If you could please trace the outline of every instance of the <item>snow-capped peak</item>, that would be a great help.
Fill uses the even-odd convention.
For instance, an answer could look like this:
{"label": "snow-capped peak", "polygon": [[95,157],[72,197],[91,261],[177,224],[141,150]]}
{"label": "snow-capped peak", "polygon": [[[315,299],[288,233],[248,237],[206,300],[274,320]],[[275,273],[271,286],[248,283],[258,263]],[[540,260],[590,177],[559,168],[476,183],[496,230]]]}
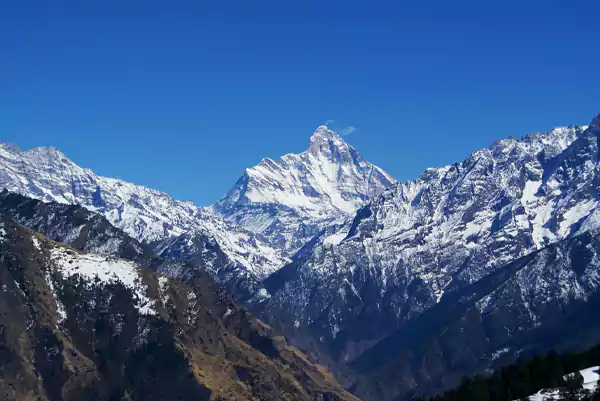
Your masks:
{"label": "snow-capped peak", "polygon": [[307,152],[316,155],[325,155],[331,159],[337,158],[338,161],[345,161],[349,158],[343,156],[348,155],[352,152],[357,156],[359,156],[358,152],[346,142],[335,131],[330,130],[327,126],[323,125],[318,127],[310,139],[310,143]]}
{"label": "snow-capped peak", "polygon": [[314,215],[315,211],[339,212],[352,213],[361,205],[365,199],[380,192],[394,181],[387,173],[370,163],[366,162],[354,148],[347,143],[336,133],[323,125],[319,127],[311,137],[309,148],[300,154],[286,154],[279,161],[268,158],[264,159],[256,166],[246,169],[246,173],[230,193],[215,205],[217,209],[233,199],[238,206],[241,200],[252,204],[269,203],[288,208],[296,208],[302,214]]}
{"label": "snow-capped peak", "polygon": [[22,150],[16,145],[4,141],[0,141],[0,153],[13,155],[19,157],[24,154],[28,158],[35,159],[46,164],[49,164],[57,162],[71,165],[75,164],[70,160],[69,160],[65,154],[59,150],[53,147],[48,147],[44,146],[36,147],[26,150]]}
{"label": "snow-capped peak", "polygon": [[323,143],[328,141],[332,141],[344,142],[340,136],[334,131],[329,129],[326,125],[322,125],[318,127],[310,138],[310,144],[317,143]]}
{"label": "snow-capped peak", "polygon": [[327,125],[321,125],[314,132],[312,137],[319,136],[326,136],[330,134],[335,134],[335,132],[329,129]]}
{"label": "snow-capped peak", "polygon": [[323,228],[324,221],[331,221],[348,218],[371,197],[380,193],[395,181],[381,169],[363,159],[357,151],[336,133],[324,125],[317,128],[311,137],[308,149],[300,154],[286,154],[278,160],[264,159],[257,165],[247,170],[227,196],[213,206],[214,211],[228,220],[234,221],[257,234],[265,235],[291,253],[300,247],[317,232]]}

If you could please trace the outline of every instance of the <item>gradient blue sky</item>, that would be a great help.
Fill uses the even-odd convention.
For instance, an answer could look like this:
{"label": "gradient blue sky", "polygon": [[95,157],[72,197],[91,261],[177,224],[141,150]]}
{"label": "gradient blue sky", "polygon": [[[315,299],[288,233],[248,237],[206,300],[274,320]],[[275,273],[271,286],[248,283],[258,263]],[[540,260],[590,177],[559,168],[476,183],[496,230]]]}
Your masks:
{"label": "gradient blue sky", "polygon": [[346,139],[370,160],[402,180],[414,179],[424,168],[454,162],[500,138],[551,129],[556,126],[588,123],[600,110],[600,31],[597,25],[600,1],[471,1],[236,1],[4,1],[0,5],[0,138],[26,148],[42,145],[56,146],[81,166],[92,168],[98,174],[117,177],[168,192],[177,198],[210,205],[228,190],[245,169],[261,159],[304,150],[314,129],[328,120],[335,120],[334,128],[357,127]]}

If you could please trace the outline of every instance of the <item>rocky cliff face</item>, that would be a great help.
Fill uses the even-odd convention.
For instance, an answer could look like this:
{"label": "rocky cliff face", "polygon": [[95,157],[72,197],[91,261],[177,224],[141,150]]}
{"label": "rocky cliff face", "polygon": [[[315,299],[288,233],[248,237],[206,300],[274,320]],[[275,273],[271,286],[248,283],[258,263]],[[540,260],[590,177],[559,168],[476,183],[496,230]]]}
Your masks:
{"label": "rocky cliff face", "polygon": [[16,193],[6,191],[0,192],[0,214],[33,230],[42,234],[52,240],[66,244],[85,252],[117,257],[144,263],[154,263],[155,255],[147,246],[132,238],[124,232],[110,224],[107,219],[100,215],[78,205],[71,205],[52,202],[43,202],[39,200],[26,197]]}
{"label": "rocky cliff face", "polygon": [[440,301],[447,290],[477,281],[507,263],[586,228],[595,226],[596,194],[595,174],[597,167],[596,160],[585,160],[586,155],[594,156],[593,149],[574,156],[573,167],[566,167],[567,155],[595,140],[596,129],[594,125],[587,129],[575,127],[499,141],[489,148],[475,152],[464,162],[424,172],[416,181],[396,184],[359,210],[353,221],[333,235],[323,236],[310,252],[267,279],[267,289],[273,294],[267,314],[285,311],[289,326],[311,331],[312,336],[336,351],[335,358],[351,358],[361,351],[361,341],[367,345]]}

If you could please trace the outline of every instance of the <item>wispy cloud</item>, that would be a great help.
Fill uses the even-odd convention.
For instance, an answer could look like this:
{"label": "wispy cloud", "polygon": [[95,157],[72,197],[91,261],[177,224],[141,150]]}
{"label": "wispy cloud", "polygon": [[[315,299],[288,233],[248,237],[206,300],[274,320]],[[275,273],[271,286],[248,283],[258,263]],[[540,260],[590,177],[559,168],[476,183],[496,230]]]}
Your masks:
{"label": "wispy cloud", "polygon": [[346,136],[350,135],[355,132],[356,132],[357,128],[354,126],[346,126],[348,127],[341,128],[337,130],[338,134],[341,136]]}
{"label": "wispy cloud", "polygon": [[334,119],[329,119],[325,121],[324,125],[328,126],[329,128],[337,133],[341,136],[347,136],[352,134],[356,132],[357,128],[356,127],[351,125],[349,126],[342,126]]}

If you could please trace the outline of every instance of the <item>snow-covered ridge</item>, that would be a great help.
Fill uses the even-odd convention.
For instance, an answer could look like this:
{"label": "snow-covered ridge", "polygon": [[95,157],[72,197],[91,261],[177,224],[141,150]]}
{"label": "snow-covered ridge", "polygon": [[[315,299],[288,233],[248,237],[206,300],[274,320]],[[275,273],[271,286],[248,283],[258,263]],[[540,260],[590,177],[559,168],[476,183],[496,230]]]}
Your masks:
{"label": "snow-covered ridge", "polygon": [[186,202],[177,201],[165,193],[116,179],[99,176],[88,169],[80,167],[67,158],[63,153],[53,148],[40,147],[22,151],[15,146],[5,143],[0,143],[0,185],[10,191],[46,201],[52,201],[67,204],[79,204],[89,209],[103,214],[118,227],[123,229],[135,238],[145,242],[152,242],[168,236],[180,235],[192,226],[198,214],[198,209]]}

